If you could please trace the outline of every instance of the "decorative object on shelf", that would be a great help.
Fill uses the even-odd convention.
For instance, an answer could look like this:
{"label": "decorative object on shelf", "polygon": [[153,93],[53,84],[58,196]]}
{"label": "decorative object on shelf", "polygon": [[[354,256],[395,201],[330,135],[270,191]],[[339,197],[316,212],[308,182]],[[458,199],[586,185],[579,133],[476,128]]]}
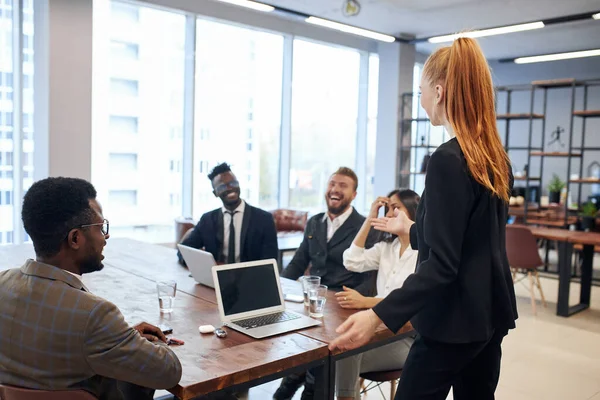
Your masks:
{"label": "decorative object on shelf", "polygon": [[556,130],[551,133],[551,139],[548,144],[550,148],[556,143],[560,144],[560,149],[565,147],[561,140],[561,134],[565,131],[563,127],[557,126]]}
{"label": "decorative object on shelf", "polygon": [[548,186],[549,196],[549,203],[560,203],[561,192],[564,187],[565,189],[565,183],[560,179],[558,175],[554,174],[553,173],[553,177]]}
{"label": "decorative object on shelf", "polygon": [[573,180],[579,180],[579,174],[571,174],[570,179]]}
{"label": "decorative object on shelf", "polygon": [[512,206],[518,206],[520,207],[524,205],[524,202],[525,200],[523,196],[517,196],[515,197],[513,196],[509,198],[509,205]]}
{"label": "decorative object on shelf", "polygon": [[[600,163],[597,161],[593,161],[587,168],[587,177],[591,179],[599,179],[600,181]],[[593,184],[591,188],[591,193],[595,195],[600,195],[600,184]]]}
{"label": "decorative object on shelf", "polygon": [[425,142],[426,138],[425,135],[422,135],[421,138],[421,146],[424,147],[425,147]]}
{"label": "decorative object on shelf", "polygon": [[595,229],[595,222],[598,210],[597,211],[596,205],[591,202],[587,202],[582,206],[581,217],[581,226],[583,230],[588,231]]}
{"label": "decorative object on shelf", "polygon": [[422,173],[426,173],[427,168],[429,160],[430,160],[431,156],[430,154],[426,154],[423,158],[422,165],[421,163],[421,168],[420,172]]}
{"label": "decorative object on shelf", "polygon": [[361,10],[361,6],[358,0],[344,0],[344,1],[342,5],[342,12],[344,16],[349,17],[355,16],[359,14]]}
{"label": "decorative object on shelf", "polygon": [[540,199],[540,207],[548,207],[549,205],[549,196],[541,196]]}
{"label": "decorative object on shelf", "polygon": [[528,175],[528,173],[529,165],[527,164],[525,164],[523,171],[525,177],[529,176]]}

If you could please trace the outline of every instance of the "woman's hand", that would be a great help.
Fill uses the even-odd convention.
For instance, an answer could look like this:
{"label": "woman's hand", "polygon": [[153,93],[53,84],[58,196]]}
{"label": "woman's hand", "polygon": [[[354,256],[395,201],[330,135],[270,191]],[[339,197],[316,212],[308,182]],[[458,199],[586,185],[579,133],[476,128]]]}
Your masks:
{"label": "woman's hand", "polygon": [[367,297],[363,296],[357,291],[347,287],[343,286],[343,291],[339,292],[335,294],[336,299],[341,307],[347,309],[361,309],[368,308],[368,305],[366,303]]}
{"label": "woman's hand", "polygon": [[388,205],[390,200],[388,197],[379,197],[372,203],[371,208],[368,217],[368,218],[375,219],[378,217],[378,213],[380,208]]}
{"label": "woman's hand", "polygon": [[400,236],[404,236],[409,234],[410,228],[414,223],[412,220],[410,220],[404,211],[396,210],[394,212],[395,216],[394,218],[384,217],[375,219],[371,221],[371,225],[374,229],[386,232]]}
{"label": "woman's hand", "polygon": [[354,314],[347,319],[343,324],[338,327],[336,331],[340,336],[330,343],[329,348],[332,351],[336,349],[345,350],[349,350],[357,348],[367,344],[374,335],[377,328],[382,322],[376,314],[371,309]]}

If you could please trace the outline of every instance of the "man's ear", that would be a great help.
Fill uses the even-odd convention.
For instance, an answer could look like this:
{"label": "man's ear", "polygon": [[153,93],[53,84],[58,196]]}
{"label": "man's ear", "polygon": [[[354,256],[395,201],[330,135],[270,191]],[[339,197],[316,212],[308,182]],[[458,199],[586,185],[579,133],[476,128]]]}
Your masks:
{"label": "man's ear", "polygon": [[69,247],[75,250],[78,250],[81,246],[82,238],[83,240],[81,233],[78,229],[74,229],[69,232],[69,233],[67,237],[67,242]]}

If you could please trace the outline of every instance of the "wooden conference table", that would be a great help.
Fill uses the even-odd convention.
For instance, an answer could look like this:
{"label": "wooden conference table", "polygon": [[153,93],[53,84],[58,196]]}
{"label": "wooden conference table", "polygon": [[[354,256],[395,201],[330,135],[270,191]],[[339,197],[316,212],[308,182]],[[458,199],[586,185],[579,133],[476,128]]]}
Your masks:
{"label": "wooden conference table", "polygon": [[[335,362],[340,359],[402,339],[415,333],[409,323],[396,336],[382,327],[371,342],[362,348],[353,351],[330,353],[327,346],[337,335],[334,330],[354,311],[341,309],[334,299],[334,293],[329,293],[322,325],[273,337],[257,340],[228,328],[228,337],[220,340],[214,335],[201,335],[198,331],[198,326],[207,324],[221,326],[214,290],[198,284],[190,277],[187,269],[178,264],[175,249],[140,242],[128,239],[110,239],[105,249],[105,267],[102,271],[84,275],[84,283],[94,293],[116,304],[131,324],[145,321],[156,324],[165,323],[173,328],[175,337],[185,341],[185,345],[172,347],[182,363],[183,375],[179,384],[169,391],[184,400],[225,389],[230,390],[241,390],[311,368],[316,373],[318,385],[315,398],[334,400]],[[173,278],[178,284],[174,311],[170,314],[160,314],[156,297],[155,279]],[[34,258],[32,245],[0,246],[0,270],[21,266],[27,258]],[[301,293],[299,282],[282,279],[282,285],[285,292]],[[302,304],[287,302],[286,306],[293,311],[308,313]]]}
{"label": "wooden conference table", "polygon": [[[562,229],[558,229],[539,227],[529,227],[536,238],[556,241],[558,245],[558,256],[559,286],[557,308],[557,315],[567,317],[586,309],[589,308],[590,302],[594,251],[594,247],[600,245],[600,233],[573,231]],[[573,306],[569,306],[569,300],[573,246],[578,243],[583,246],[581,272],[581,280],[580,299],[579,303]]]}

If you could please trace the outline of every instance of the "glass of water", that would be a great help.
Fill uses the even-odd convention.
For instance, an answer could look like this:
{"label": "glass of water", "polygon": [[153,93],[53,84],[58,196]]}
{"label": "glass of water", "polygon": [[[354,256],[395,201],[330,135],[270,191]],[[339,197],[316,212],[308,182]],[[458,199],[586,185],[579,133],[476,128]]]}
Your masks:
{"label": "glass of water", "polygon": [[309,307],[309,302],[308,291],[310,287],[312,287],[319,286],[321,282],[321,278],[318,276],[304,276],[301,281],[302,283],[303,288],[304,304],[305,307]]}
{"label": "glass of water", "polygon": [[328,289],[326,285],[318,285],[310,287],[308,291],[309,301],[309,316],[317,318],[322,318],[324,309],[326,302],[326,295]]}
{"label": "glass of water", "polygon": [[173,310],[177,284],[174,280],[169,280],[167,281],[157,281],[156,286],[157,286],[157,290],[160,312],[163,313],[171,313]]}

